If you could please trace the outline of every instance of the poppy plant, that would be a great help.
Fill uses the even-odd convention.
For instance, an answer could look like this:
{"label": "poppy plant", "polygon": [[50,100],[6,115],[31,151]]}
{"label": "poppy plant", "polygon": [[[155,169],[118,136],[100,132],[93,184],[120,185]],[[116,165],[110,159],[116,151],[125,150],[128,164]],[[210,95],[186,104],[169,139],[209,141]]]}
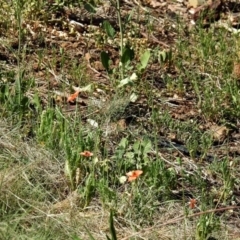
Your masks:
{"label": "poppy plant", "polygon": [[197,200],[195,199],[190,199],[189,203],[189,207],[192,209],[194,209],[196,206]]}
{"label": "poppy plant", "polygon": [[69,102],[74,103],[79,94],[80,91],[76,91],[75,93],[70,95],[67,100],[67,102]]}
{"label": "poppy plant", "polygon": [[89,157],[93,156],[93,153],[89,151],[86,151],[86,150],[82,152],[81,151],[80,155],[85,157]]}
{"label": "poppy plant", "polygon": [[127,178],[128,176],[128,181],[130,182],[135,180],[144,172],[141,170],[133,170],[135,171],[131,171],[127,173],[126,174]]}

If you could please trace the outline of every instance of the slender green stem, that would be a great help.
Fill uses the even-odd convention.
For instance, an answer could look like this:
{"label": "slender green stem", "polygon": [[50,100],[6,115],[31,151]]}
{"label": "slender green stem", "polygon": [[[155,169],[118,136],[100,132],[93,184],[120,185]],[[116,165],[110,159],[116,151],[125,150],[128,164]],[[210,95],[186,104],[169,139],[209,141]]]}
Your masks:
{"label": "slender green stem", "polygon": [[20,63],[21,47],[21,43],[22,31],[21,22],[22,18],[21,14],[22,8],[22,4],[21,0],[17,0],[15,8],[15,14],[17,19],[18,33],[18,55],[17,59],[18,67],[18,73],[16,81],[17,92],[18,98],[18,104],[22,103],[21,102],[21,80],[22,74],[20,68]]}
{"label": "slender green stem", "polygon": [[119,25],[120,33],[120,54],[122,58],[123,52],[123,29],[121,16],[120,5],[120,0],[117,0],[117,13]]}
{"label": "slender green stem", "polygon": [[[121,16],[120,4],[120,0],[117,0],[117,4],[116,7],[118,20],[120,32],[120,56],[122,59],[123,53],[123,28]],[[121,79],[125,78],[124,77],[124,65],[123,67],[122,62],[120,67],[121,69]]]}

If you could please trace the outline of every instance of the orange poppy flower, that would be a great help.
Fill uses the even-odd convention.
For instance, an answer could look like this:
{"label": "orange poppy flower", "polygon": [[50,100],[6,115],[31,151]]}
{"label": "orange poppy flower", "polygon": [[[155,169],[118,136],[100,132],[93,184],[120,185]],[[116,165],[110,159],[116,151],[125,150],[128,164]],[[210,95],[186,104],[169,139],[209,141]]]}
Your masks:
{"label": "orange poppy flower", "polygon": [[189,207],[192,209],[194,209],[196,206],[197,200],[195,199],[190,199],[189,203]]}
{"label": "orange poppy flower", "polygon": [[135,171],[131,171],[127,173],[126,174],[128,178],[129,183],[130,182],[135,180],[144,172],[141,170],[133,170]]}
{"label": "orange poppy flower", "polygon": [[78,96],[80,91],[76,91],[75,93],[70,95],[67,99],[67,102],[71,102],[71,103],[75,102],[75,101]]}
{"label": "orange poppy flower", "polygon": [[89,157],[93,156],[93,153],[89,151],[84,150],[86,151],[84,151],[79,154],[85,157]]}

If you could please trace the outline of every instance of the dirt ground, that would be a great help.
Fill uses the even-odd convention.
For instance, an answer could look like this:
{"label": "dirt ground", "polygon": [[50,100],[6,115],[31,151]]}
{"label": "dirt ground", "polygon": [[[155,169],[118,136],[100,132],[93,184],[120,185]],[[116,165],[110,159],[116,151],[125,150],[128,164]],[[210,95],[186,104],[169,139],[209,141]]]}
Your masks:
{"label": "dirt ground", "polygon": [[[195,27],[201,19],[202,29],[208,29],[212,25],[221,23],[220,27],[225,27],[224,22],[231,21],[231,26],[228,30],[238,30],[240,3],[233,1],[214,1],[214,3],[205,2],[197,6],[192,7],[193,1],[159,1],[155,0],[143,1],[121,1],[121,13],[124,24],[125,40],[129,42],[135,53],[133,64],[136,67],[145,49],[158,49],[166,54],[166,59],[161,65],[156,59],[163,55],[157,56],[142,73],[141,80],[137,89],[138,99],[132,102],[124,100],[131,94],[132,89],[127,87],[117,100],[113,101],[116,91],[117,81],[113,81],[102,64],[100,56],[102,51],[108,52],[111,60],[111,69],[117,69],[119,65],[119,29],[116,8],[112,7],[109,1],[97,4],[93,13],[75,4],[58,5],[49,0],[41,9],[34,5],[25,10],[21,24],[22,38],[19,42],[19,30],[8,15],[8,5],[4,5],[0,22],[1,33],[0,56],[0,67],[3,74],[10,72],[12,75],[0,79],[3,83],[14,77],[20,62],[26,78],[35,80],[35,86],[26,93],[29,98],[34,100],[35,90],[41,100],[41,105],[43,109],[50,104],[60,107],[67,116],[74,115],[76,108],[81,111],[82,121],[87,124],[94,117],[94,121],[102,121],[102,129],[105,133],[110,154],[115,149],[115,145],[122,137],[126,135],[126,131],[137,132],[138,138],[141,134],[158,132],[162,158],[166,159],[166,165],[172,166],[171,160],[181,156],[185,161],[184,166],[191,172],[198,165],[210,164],[216,158],[221,159],[228,155],[229,161],[240,158],[240,122],[234,120],[234,128],[228,128],[219,123],[217,117],[209,120],[202,114],[197,97],[187,79],[182,87],[169,86],[166,78],[176,79],[182,74],[176,63],[178,51],[177,44],[188,39],[191,29]],[[170,130],[164,125],[156,130],[150,120],[150,113],[156,109],[168,112],[169,116],[180,122],[186,122],[197,119],[200,130],[211,132],[215,142],[205,154],[200,149],[195,152],[196,163],[191,161],[191,153],[185,145],[189,134]],[[231,235],[230,239],[240,239],[239,224],[239,210],[232,210],[229,220]],[[90,93],[80,93],[76,102],[66,102],[69,96],[83,86],[93,84],[94,91]],[[102,26],[104,19],[108,21],[117,32],[113,39],[108,38]],[[176,225],[172,228],[169,222],[169,228],[164,228],[162,235],[164,240],[175,229],[173,235],[178,236]],[[203,172],[210,185],[219,184],[209,172]],[[239,187],[235,186],[234,193],[236,206],[240,205],[240,194]],[[121,221],[116,227],[120,232],[127,231]],[[26,126],[25,132],[27,137],[32,137],[31,127]],[[187,194],[191,191],[186,191],[190,186],[179,186],[179,193],[183,190]],[[166,213],[168,220],[170,212],[176,213],[176,205]],[[149,227],[144,234],[154,234]],[[190,230],[193,223],[189,220],[187,224]],[[95,217],[100,219],[107,217],[103,214]],[[151,89],[151,94],[145,92],[146,88]],[[237,67],[233,69],[233,74],[237,74]],[[235,177],[239,179],[239,172],[235,172]],[[167,221],[164,215],[159,221]],[[121,75],[115,72],[116,78]],[[9,17],[6,22],[3,17]],[[122,239],[127,239],[125,233]],[[172,53],[176,57],[169,57]],[[187,69],[189,64],[184,63]],[[93,214],[89,209],[89,215]],[[207,14],[211,12],[211,17]]]}

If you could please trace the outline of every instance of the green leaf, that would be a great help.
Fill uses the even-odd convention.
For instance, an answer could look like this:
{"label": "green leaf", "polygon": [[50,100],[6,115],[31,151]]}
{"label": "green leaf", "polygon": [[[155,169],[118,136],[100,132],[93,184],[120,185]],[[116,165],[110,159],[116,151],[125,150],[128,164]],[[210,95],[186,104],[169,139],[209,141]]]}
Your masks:
{"label": "green leaf", "polygon": [[135,154],[140,154],[141,152],[141,142],[139,141],[135,142],[133,145],[133,149]]}
{"label": "green leaf", "polygon": [[141,68],[144,69],[145,69],[149,61],[150,57],[150,55],[151,55],[149,50],[146,50],[142,56],[141,56],[140,60],[141,64]]}
{"label": "green leaf", "polygon": [[33,102],[36,107],[36,109],[40,111],[42,109],[41,100],[38,94],[36,92],[33,97]]}
{"label": "green leaf", "polygon": [[86,229],[88,236],[89,234],[90,240],[96,240],[92,235],[86,226],[83,227]]}
{"label": "green leaf", "polygon": [[131,76],[121,80],[118,86],[116,87],[120,88],[128,84],[132,84],[133,82],[137,80],[138,77],[137,77],[136,73],[133,73]]}
{"label": "green leaf", "polygon": [[125,149],[128,145],[128,141],[127,138],[122,138],[119,144],[119,147],[121,147]]}
{"label": "green leaf", "polygon": [[25,110],[27,110],[28,106],[29,108],[30,101],[28,97],[24,96],[23,96],[20,103],[21,103],[21,107]]}
{"label": "green leaf", "polygon": [[94,1],[90,1],[84,4],[84,9],[91,13],[96,13]]}
{"label": "green leaf", "polygon": [[159,57],[158,55],[159,62],[163,62],[164,63],[165,62],[173,60],[172,59],[172,50],[171,49],[168,51],[160,51],[159,53]]}
{"label": "green leaf", "polygon": [[109,61],[110,59],[108,53],[103,51],[100,56],[101,56],[101,61],[104,68],[108,71],[109,71]]}
{"label": "green leaf", "polygon": [[93,196],[95,188],[95,180],[91,172],[88,176],[87,180],[86,181],[86,185],[84,190],[85,206],[87,206],[91,200],[91,199]]}
{"label": "green leaf", "polygon": [[134,153],[132,152],[126,152],[125,157],[128,159],[133,159],[134,157]]}
{"label": "green leaf", "polygon": [[113,216],[113,212],[111,209],[110,216],[110,220],[109,218],[110,226],[110,231],[112,239],[113,240],[117,240],[116,231],[114,227]]}
{"label": "green leaf", "polygon": [[143,153],[146,157],[147,155],[152,149],[152,144],[150,140],[144,140],[143,143],[143,148],[144,146]]}
{"label": "green leaf", "polygon": [[167,53],[164,51],[163,51],[159,52],[160,63],[161,62],[165,62],[167,57]]}
{"label": "green leaf", "polygon": [[123,54],[121,58],[121,61],[123,65],[127,64],[128,62],[134,59],[134,50],[132,49],[128,46],[127,45],[124,49]]}
{"label": "green leaf", "polygon": [[113,38],[115,35],[115,30],[109,22],[110,21],[105,20],[103,23],[103,27],[106,32],[108,36],[109,37]]}

